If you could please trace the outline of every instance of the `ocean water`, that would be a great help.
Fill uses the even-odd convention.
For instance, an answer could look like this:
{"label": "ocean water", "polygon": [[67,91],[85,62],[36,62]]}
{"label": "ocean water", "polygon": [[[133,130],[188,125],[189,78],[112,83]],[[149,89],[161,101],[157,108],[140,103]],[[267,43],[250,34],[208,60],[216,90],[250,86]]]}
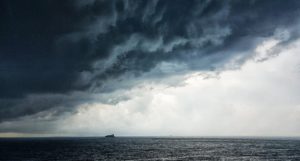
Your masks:
{"label": "ocean water", "polygon": [[143,138],[139,137],[135,138],[118,137],[116,138],[30,138],[0,139],[0,160],[11,161],[87,161],[106,160],[110,161],[117,160],[130,160],[134,161],[145,160],[229,160],[278,160],[282,161],[289,160],[300,160],[300,139],[295,139],[281,138],[277,139],[273,138],[217,138]]}

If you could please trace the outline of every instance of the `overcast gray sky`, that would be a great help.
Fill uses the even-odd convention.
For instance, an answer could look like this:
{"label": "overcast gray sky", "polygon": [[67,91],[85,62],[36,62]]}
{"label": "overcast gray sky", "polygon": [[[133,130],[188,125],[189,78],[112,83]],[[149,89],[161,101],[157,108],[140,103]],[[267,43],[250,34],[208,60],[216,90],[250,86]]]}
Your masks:
{"label": "overcast gray sky", "polygon": [[0,18],[2,22],[0,29],[0,99],[0,136],[100,136],[112,133],[117,135],[156,136],[300,136],[300,72],[300,65],[299,12],[300,2],[295,0],[246,1],[238,0],[223,1],[203,0],[187,1],[181,0],[167,1],[153,0],[145,1],[131,0],[45,1],[31,0],[27,1],[3,0],[0,4]]}

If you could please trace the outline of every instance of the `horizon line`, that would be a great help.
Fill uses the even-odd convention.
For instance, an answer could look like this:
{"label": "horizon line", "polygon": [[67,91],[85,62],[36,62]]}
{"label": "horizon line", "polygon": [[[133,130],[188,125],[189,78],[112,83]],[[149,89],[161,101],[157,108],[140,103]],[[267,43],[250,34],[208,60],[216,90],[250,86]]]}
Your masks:
{"label": "horizon line", "polygon": [[[148,135],[150,136],[144,135],[115,135],[115,138],[230,138],[245,139],[250,138],[248,139],[254,138],[252,139],[267,138],[276,138],[280,139],[281,138],[300,139],[300,136],[263,136],[265,135],[257,136],[241,136],[243,135],[237,136],[239,135],[233,136],[235,135],[229,136],[230,135],[224,136],[204,136],[180,135]],[[19,138],[105,138],[105,135],[92,135],[88,136],[72,135],[68,135],[62,136],[56,135],[50,136],[52,135],[47,136],[43,135],[37,136],[39,135],[35,136],[0,136],[0,139]]]}

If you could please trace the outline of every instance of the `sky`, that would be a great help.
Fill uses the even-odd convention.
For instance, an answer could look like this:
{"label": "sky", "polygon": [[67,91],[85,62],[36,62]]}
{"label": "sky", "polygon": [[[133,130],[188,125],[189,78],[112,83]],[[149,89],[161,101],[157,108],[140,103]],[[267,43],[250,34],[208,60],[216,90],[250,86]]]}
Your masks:
{"label": "sky", "polygon": [[295,136],[300,137],[300,30],[300,1],[296,0],[251,0],[247,1],[241,0],[218,1],[212,0],[150,0],[146,1],[132,0],[25,0],[0,0],[0,137],[55,136],[102,136],[113,133],[118,136]]}

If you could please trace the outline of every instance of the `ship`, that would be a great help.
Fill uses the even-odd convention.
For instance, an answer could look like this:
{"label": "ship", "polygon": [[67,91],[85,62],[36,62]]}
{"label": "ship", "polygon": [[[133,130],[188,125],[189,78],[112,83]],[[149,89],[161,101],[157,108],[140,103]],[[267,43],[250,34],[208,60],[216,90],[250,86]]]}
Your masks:
{"label": "ship", "polygon": [[115,137],[114,134],[110,134],[112,135],[107,135],[104,137],[109,138],[114,138]]}

